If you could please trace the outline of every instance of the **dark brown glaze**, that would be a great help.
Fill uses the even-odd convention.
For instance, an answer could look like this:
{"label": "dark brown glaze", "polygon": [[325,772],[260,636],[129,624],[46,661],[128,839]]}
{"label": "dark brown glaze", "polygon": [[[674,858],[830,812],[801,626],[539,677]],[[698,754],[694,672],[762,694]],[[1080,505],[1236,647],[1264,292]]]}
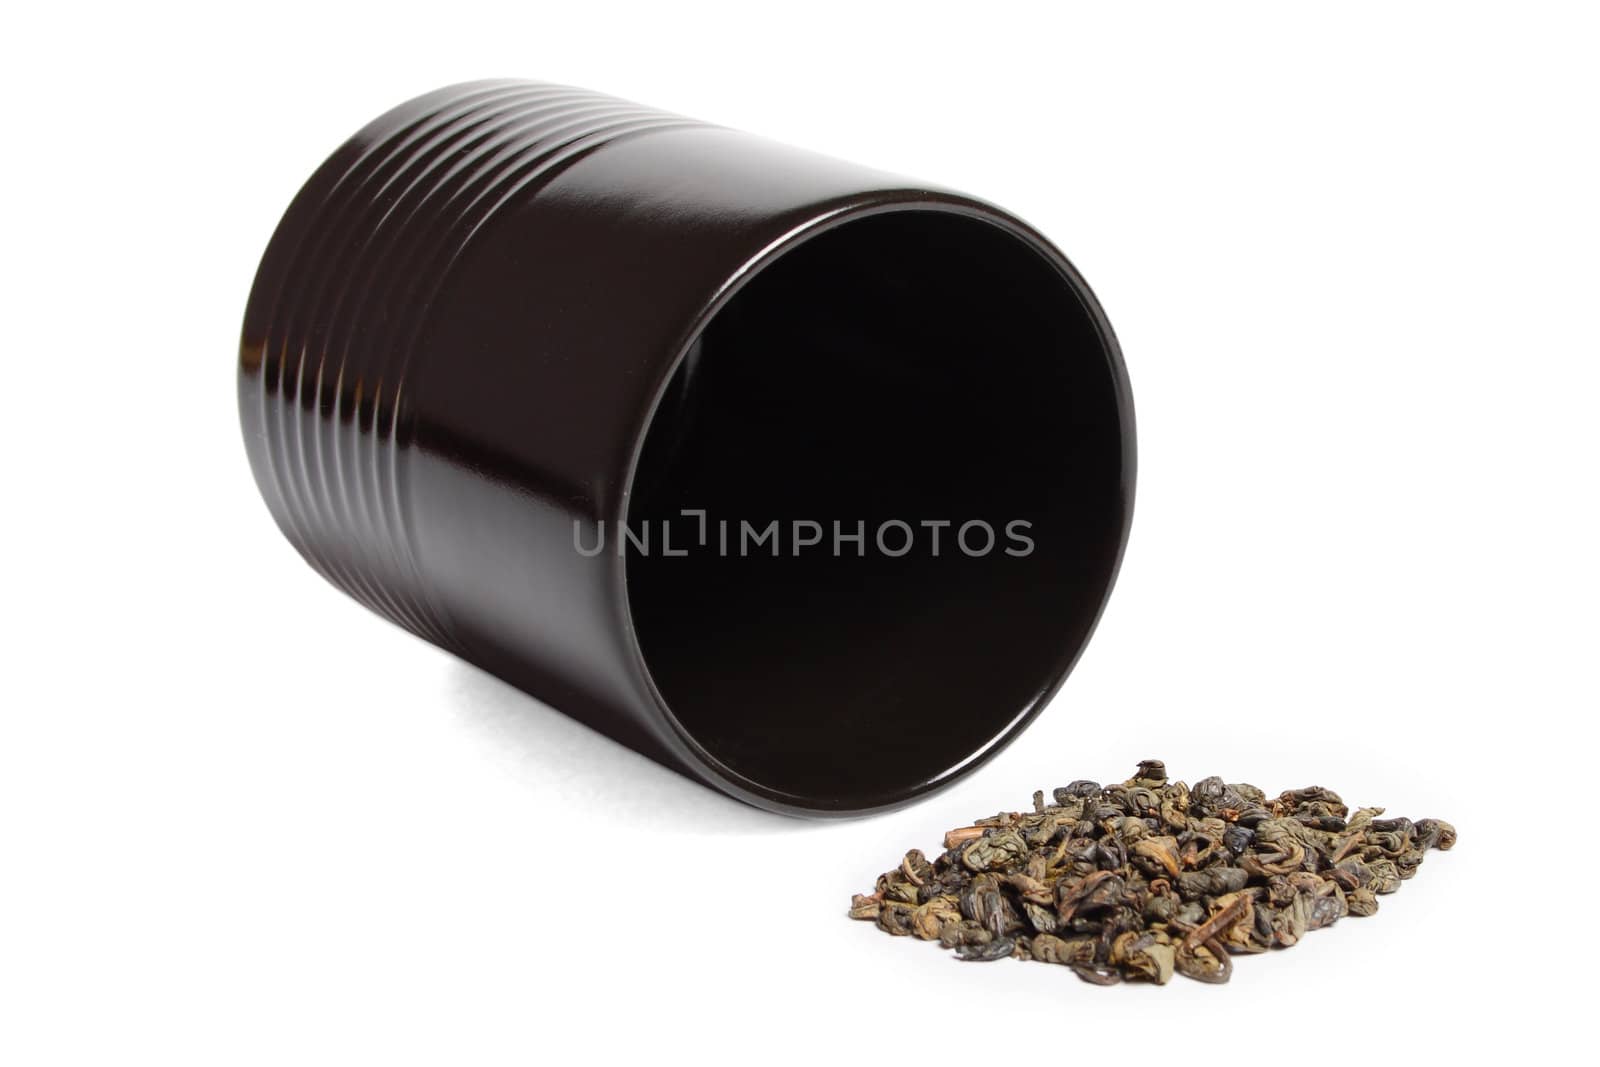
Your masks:
{"label": "dark brown glaze", "polygon": [[[1135,435],[1125,370],[1112,333],[1088,288],[1062,255],[1018,219],[972,198],[585,91],[525,82],[484,82],[438,90],[370,123],[320,167],[290,207],[264,255],[244,319],[239,400],[247,451],[261,491],[284,534],[321,574],[375,611],[659,761],[756,805],[788,813],[847,814],[899,806],[970,771],[1016,735],[1057,688],[1086,642],[1113,583],[1131,516]],[[1030,516],[1040,549],[1027,560],[687,560],[574,550],[574,537],[705,502],[767,518],[804,505],[820,518]]]}

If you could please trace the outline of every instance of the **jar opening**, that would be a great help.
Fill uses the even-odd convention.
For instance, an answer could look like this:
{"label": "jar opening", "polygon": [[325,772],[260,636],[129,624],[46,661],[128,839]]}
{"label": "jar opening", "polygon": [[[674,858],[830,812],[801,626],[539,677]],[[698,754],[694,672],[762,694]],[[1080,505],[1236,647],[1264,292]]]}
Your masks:
{"label": "jar opening", "polygon": [[798,244],[761,269],[708,323],[662,396],[637,460],[627,518],[626,579],[632,622],[649,675],[679,728],[718,765],[763,792],[807,808],[847,810],[883,806],[932,787],[1013,735],[1061,679],[1087,640],[1114,578],[1128,519],[1125,385],[1111,343],[1062,265],[1030,240],[985,218],[948,210],[903,209],[853,218]]}

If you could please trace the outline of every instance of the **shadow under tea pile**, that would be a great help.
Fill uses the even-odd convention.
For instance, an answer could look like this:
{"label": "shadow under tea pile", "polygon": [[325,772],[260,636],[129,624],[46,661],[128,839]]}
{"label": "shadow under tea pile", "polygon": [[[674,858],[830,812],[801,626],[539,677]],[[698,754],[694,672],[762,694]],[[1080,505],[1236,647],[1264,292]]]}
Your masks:
{"label": "shadow under tea pile", "polygon": [[1084,980],[1107,985],[1127,979],[1166,983],[1174,972],[1205,982],[1226,982],[1231,975],[1231,955],[1294,945],[1306,932],[1330,925],[1347,914],[1370,915],[1378,909],[1377,895],[1393,892],[1418,869],[1428,848],[1451,849],[1457,836],[1452,825],[1436,819],[1381,818],[1383,807],[1349,810],[1337,794],[1320,786],[1288,791],[1271,800],[1257,787],[1209,777],[1191,786],[1168,780],[1163,762],[1148,759],[1120,786],[1078,781],[1054,791],[1052,804],[1037,791],[1031,814],[1002,813],[945,834],[945,852],[931,862],[916,848],[877,881],[874,893],[853,897],[850,917],[874,921],[887,933],[936,940],[965,960],[986,961],[1009,957],[1068,965]]}

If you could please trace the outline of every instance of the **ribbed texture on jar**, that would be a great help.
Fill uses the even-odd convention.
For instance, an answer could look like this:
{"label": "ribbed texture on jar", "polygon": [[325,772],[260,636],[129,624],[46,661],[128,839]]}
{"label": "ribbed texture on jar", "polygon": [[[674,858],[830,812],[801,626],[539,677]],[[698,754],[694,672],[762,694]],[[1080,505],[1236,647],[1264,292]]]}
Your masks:
{"label": "ribbed texture on jar", "polygon": [[469,84],[431,94],[375,121],[330,160],[285,216],[256,280],[241,353],[245,427],[259,436],[252,453],[264,494],[289,539],[318,571],[353,597],[427,640],[461,652],[420,570],[408,524],[407,456],[412,437],[407,386],[428,310],[461,250],[507,205],[530,197],[561,166],[613,140],[651,130],[703,124],[586,90],[538,83],[504,81]]}

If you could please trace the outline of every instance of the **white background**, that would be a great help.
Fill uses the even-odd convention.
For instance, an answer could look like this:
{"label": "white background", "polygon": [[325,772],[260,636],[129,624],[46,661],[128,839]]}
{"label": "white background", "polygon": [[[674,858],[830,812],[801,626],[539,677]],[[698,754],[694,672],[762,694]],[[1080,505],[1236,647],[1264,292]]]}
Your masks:
{"label": "white background", "polygon": [[[1531,1056],[1574,1038],[1593,977],[1595,664],[1597,584],[1597,31],[1580,8],[1365,5],[838,5],[404,4],[124,5],[10,13],[5,36],[4,261],[5,662],[0,715],[0,1063],[31,1064],[535,1063],[650,1055],[650,1062],[897,1062],[1019,1048],[1024,1062],[1216,1059],[1451,1063],[1473,1051]],[[1013,209],[1060,243],[1097,289],[1124,344],[1137,400],[1141,448],[1138,512],[1120,584],[1090,650],[1053,705],[1019,743],[948,793],[888,817],[822,825],[766,816],[677,777],[364,612],[304,566],[272,524],[247,471],[233,407],[237,328],[258,255],[296,187],[347,134],[401,99],[456,80],[504,74],[579,84],[973,192]],[[1214,773],[1276,789],[1320,782],[1399,814],[1450,818],[1462,836],[1368,920],[1349,919],[1285,952],[1239,959],[1232,985],[1094,988],[1043,964],[974,966],[843,918],[848,899],[914,844],[932,851],[943,830],[1075,777],[1123,778],[1148,755],[1190,780]],[[1559,868],[1547,881],[1514,872],[1541,855]]]}

